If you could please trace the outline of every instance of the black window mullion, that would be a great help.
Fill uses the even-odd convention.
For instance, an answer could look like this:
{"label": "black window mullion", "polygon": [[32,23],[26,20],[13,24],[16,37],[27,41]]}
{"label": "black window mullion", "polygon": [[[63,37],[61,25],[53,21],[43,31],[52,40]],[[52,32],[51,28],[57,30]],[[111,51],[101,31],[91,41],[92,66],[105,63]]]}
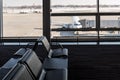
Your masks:
{"label": "black window mullion", "polygon": [[100,20],[99,7],[99,0],[97,0],[97,13],[96,18],[96,22],[97,34],[98,39],[97,42],[98,46],[99,45],[100,37],[100,32],[99,34],[100,26]]}
{"label": "black window mullion", "polygon": [[43,0],[43,35],[47,37],[48,41],[50,41],[50,35],[51,37],[50,33],[51,29],[50,31],[50,0]]}
{"label": "black window mullion", "polygon": [[0,0],[0,40],[2,38],[3,34],[3,0]]}

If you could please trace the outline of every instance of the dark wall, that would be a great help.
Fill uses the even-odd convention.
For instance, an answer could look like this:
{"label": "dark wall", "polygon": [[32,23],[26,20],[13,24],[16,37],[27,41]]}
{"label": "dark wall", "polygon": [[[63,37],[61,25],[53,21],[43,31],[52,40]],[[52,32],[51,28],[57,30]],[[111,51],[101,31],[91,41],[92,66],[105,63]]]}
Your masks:
{"label": "dark wall", "polygon": [[[69,52],[68,63],[68,76],[69,80],[120,80],[120,46],[112,45],[100,46],[96,46],[88,45],[84,46],[76,45],[71,45],[67,46],[62,46],[68,48]],[[1,66],[13,56],[13,54],[20,48],[25,46],[0,46],[0,66]],[[41,57],[45,58],[47,54],[45,54],[45,52],[42,46],[39,46],[36,51],[37,55],[40,57]],[[58,46],[51,46],[54,48],[58,48]],[[30,48],[32,48],[31,46]]]}
{"label": "dark wall", "polygon": [[69,50],[69,71],[68,69],[69,73],[69,80],[120,80],[120,46],[113,46],[107,45],[109,46],[68,46]]}

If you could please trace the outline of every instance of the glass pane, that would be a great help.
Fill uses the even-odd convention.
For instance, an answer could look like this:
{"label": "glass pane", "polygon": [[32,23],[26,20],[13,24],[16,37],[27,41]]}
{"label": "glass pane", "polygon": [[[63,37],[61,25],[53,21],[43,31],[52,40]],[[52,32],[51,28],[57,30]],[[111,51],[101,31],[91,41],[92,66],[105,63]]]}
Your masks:
{"label": "glass pane", "polygon": [[112,29],[112,28],[114,29],[112,30],[102,31],[100,31],[100,36],[120,36],[120,31],[118,31],[114,30],[115,27],[116,28],[120,28],[120,16],[113,15],[111,16],[101,16],[101,20],[100,24],[101,22],[100,26],[101,28]]}
{"label": "glass pane", "polygon": [[109,30],[111,31],[100,31],[100,36],[115,36],[113,37],[117,36],[115,37],[120,36],[120,31],[115,31]]}
{"label": "glass pane", "polygon": [[[70,38],[74,38],[72,37],[77,38],[75,37],[79,38],[77,37],[88,36],[97,36],[97,32],[95,31],[88,31],[86,30],[93,29],[96,27],[95,16],[65,16],[63,17],[59,16],[61,17],[55,16],[57,17],[52,17],[51,20],[52,23],[51,26],[52,31],[51,29],[51,33],[52,37],[51,35],[52,38],[60,37],[58,38],[62,37],[60,38],[64,37],[69,39]],[[79,31],[78,29],[82,29],[84,31]]]}
{"label": "glass pane", "polygon": [[101,16],[101,21],[100,24],[101,22],[100,27],[103,28],[120,28],[120,16],[112,15],[114,16]]}
{"label": "glass pane", "polygon": [[3,0],[3,37],[25,37],[38,36],[42,35],[42,0]]}
{"label": "glass pane", "polygon": [[51,0],[51,6],[52,12],[58,13],[56,12],[67,13],[76,13],[79,12],[77,13],[90,12],[88,13],[93,12],[97,12],[96,5],[97,7],[97,1],[95,0]]}
{"label": "glass pane", "polygon": [[120,0],[99,0],[100,4],[99,2],[100,6],[100,12],[120,12]]}

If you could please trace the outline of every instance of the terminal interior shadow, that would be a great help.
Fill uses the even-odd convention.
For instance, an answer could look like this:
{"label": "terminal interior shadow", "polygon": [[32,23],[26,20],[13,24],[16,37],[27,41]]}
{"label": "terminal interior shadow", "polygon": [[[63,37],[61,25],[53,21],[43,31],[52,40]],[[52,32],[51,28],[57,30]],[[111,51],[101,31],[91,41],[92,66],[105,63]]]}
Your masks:
{"label": "terminal interior shadow", "polygon": [[[77,45],[72,45],[66,46],[68,45],[64,46],[64,47],[68,48],[69,52],[68,63],[68,79],[71,80],[119,80],[120,78],[120,46],[106,45],[102,46],[96,46],[88,45],[83,46]],[[0,46],[0,66],[1,66],[10,59],[10,58],[14,56],[12,55],[20,48],[25,46]],[[39,46],[36,52],[38,56],[43,58],[44,59],[47,55],[48,54],[44,54],[44,50],[42,46]],[[56,46],[53,46],[53,48],[56,48]]]}

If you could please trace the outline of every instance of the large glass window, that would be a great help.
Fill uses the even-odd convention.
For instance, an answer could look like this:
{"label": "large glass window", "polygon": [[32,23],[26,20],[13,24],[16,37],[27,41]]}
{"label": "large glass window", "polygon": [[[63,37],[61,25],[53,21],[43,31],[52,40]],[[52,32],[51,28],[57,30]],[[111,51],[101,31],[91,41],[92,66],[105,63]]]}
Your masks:
{"label": "large glass window", "polygon": [[[80,38],[85,37],[88,39],[87,40],[94,36],[96,40],[100,37],[100,38],[106,36],[119,36],[120,32],[119,33],[120,27],[120,17],[118,13],[119,11],[120,13],[120,0],[49,0],[51,1],[50,9],[51,13],[51,19],[50,23],[51,23],[50,27],[51,31],[51,38],[65,38],[69,39],[70,38],[72,39],[77,37],[77,39]],[[41,36],[43,31],[42,10],[42,0],[3,0],[3,37],[30,37]],[[47,9],[48,6],[45,4]],[[99,1],[99,5],[97,2]],[[49,29],[45,31],[47,31],[50,29],[48,28]],[[47,29],[47,28],[48,27],[44,28]],[[100,25],[99,23],[100,20]],[[2,33],[2,28],[1,31]]]}
{"label": "large glass window", "polygon": [[[89,15],[90,12],[91,13],[97,13],[97,0],[51,0],[51,5],[52,13],[56,14],[56,13],[68,13],[66,14],[65,15],[63,14],[62,16],[59,14],[56,16],[51,16],[51,38],[54,39],[70,39],[68,40],[72,39],[77,40],[80,38],[82,40],[83,38],[83,40],[87,38],[88,37],[95,36],[96,38],[97,34],[97,31],[95,31],[96,27],[96,19],[95,14],[93,15]],[[74,13],[80,13],[80,14],[76,16]],[[84,13],[88,13],[88,14],[84,15],[80,15]],[[68,16],[67,14],[69,14],[70,12],[71,14],[71,15]],[[72,16],[72,12],[73,14]]]}
{"label": "large glass window", "polygon": [[42,0],[3,0],[3,37],[25,37],[38,36],[42,35]]}

